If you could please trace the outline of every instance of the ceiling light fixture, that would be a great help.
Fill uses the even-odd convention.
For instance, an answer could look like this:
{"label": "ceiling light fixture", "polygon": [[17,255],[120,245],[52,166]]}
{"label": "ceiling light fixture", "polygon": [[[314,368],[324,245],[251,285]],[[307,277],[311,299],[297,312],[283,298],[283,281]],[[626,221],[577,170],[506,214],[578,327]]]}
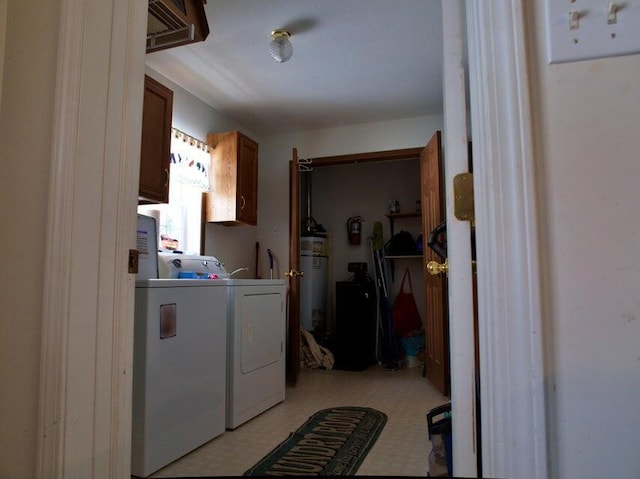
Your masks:
{"label": "ceiling light fixture", "polygon": [[270,44],[270,54],[276,61],[281,63],[289,60],[293,53],[293,48],[291,42],[289,41],[290,33],[284,30],[275,30],[271,32],[272,40]]}

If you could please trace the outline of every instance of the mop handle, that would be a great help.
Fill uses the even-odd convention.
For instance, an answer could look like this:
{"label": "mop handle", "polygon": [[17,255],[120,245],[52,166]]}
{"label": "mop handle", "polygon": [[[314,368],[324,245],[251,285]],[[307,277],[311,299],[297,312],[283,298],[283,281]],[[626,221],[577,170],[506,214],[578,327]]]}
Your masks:
{"label": "mop handle", "polygon": [[269,255],[270,273],[270,278],[273,279],[273,256],[271,250],[272,249],[267,249],[268,257]]}

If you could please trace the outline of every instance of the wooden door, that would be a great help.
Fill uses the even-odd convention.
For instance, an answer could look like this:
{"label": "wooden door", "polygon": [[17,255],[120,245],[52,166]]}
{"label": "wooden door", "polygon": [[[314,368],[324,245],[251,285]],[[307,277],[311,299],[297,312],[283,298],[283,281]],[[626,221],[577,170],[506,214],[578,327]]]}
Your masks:
{"label": "wooden door", "polygon": [[293,384],[297,383],[300,367],[300,279],[298,273],[300,266],[299,240],[300,236],[300,214],[299,191],[300,187],[297,149],[293,147],[292,158],[289,171],[290,181],[290,194],[289,205],[290,211],[289,236],[289,269],[288,276],[289,280],[288,297],[288,333],[286,369],[288,382]]}
{"label": "wooden door", "polygon": [[[448,326],[447,285],[446,275],[430,275],[427,271],[426,264],[430,261],[443,262],[431,249],[425,246],[424,250],[423,271],[425,290],[425,317],[424,321],[425,335],[425,369],[427,378],[445,395],[449,395],[449,336]],[[421,153],[421,171],[422,213],[423,232],[426,244],[429,233],[445,219],[443,180],[442,176],[441,133],[437,131]]]}

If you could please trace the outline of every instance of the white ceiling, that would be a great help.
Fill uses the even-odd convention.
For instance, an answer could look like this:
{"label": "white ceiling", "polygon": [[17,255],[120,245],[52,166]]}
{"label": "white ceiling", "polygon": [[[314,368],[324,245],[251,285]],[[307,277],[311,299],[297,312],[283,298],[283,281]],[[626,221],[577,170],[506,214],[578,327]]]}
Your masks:
{"label": "white ceiling", "polygon": [[[415,117],[442,113],[442,37],[441,0],[208,0],[205,7],[211,32],[207,41],[148,54],[146,64],[187,90],[223,114],[232,118],[258,134],[269,134]],[[280,27],[291,32],[293,56],[287,63],[277,63],[269,54],[270,32]]]}

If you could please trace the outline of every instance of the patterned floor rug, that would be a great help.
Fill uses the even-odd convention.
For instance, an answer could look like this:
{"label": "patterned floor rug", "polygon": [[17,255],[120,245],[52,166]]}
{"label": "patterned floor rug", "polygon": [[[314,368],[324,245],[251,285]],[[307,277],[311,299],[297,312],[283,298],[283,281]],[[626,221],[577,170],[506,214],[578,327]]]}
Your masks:
{"label": "patterned floor rug", "polygon": [[307,475],[354,475],[377,439],[388,417],[383,413],[370,408],[358,407],[337,407],[322,410],[316,413],[303,425],[270,453],[243,475],[247,476],[282,475],[294,476]]}

